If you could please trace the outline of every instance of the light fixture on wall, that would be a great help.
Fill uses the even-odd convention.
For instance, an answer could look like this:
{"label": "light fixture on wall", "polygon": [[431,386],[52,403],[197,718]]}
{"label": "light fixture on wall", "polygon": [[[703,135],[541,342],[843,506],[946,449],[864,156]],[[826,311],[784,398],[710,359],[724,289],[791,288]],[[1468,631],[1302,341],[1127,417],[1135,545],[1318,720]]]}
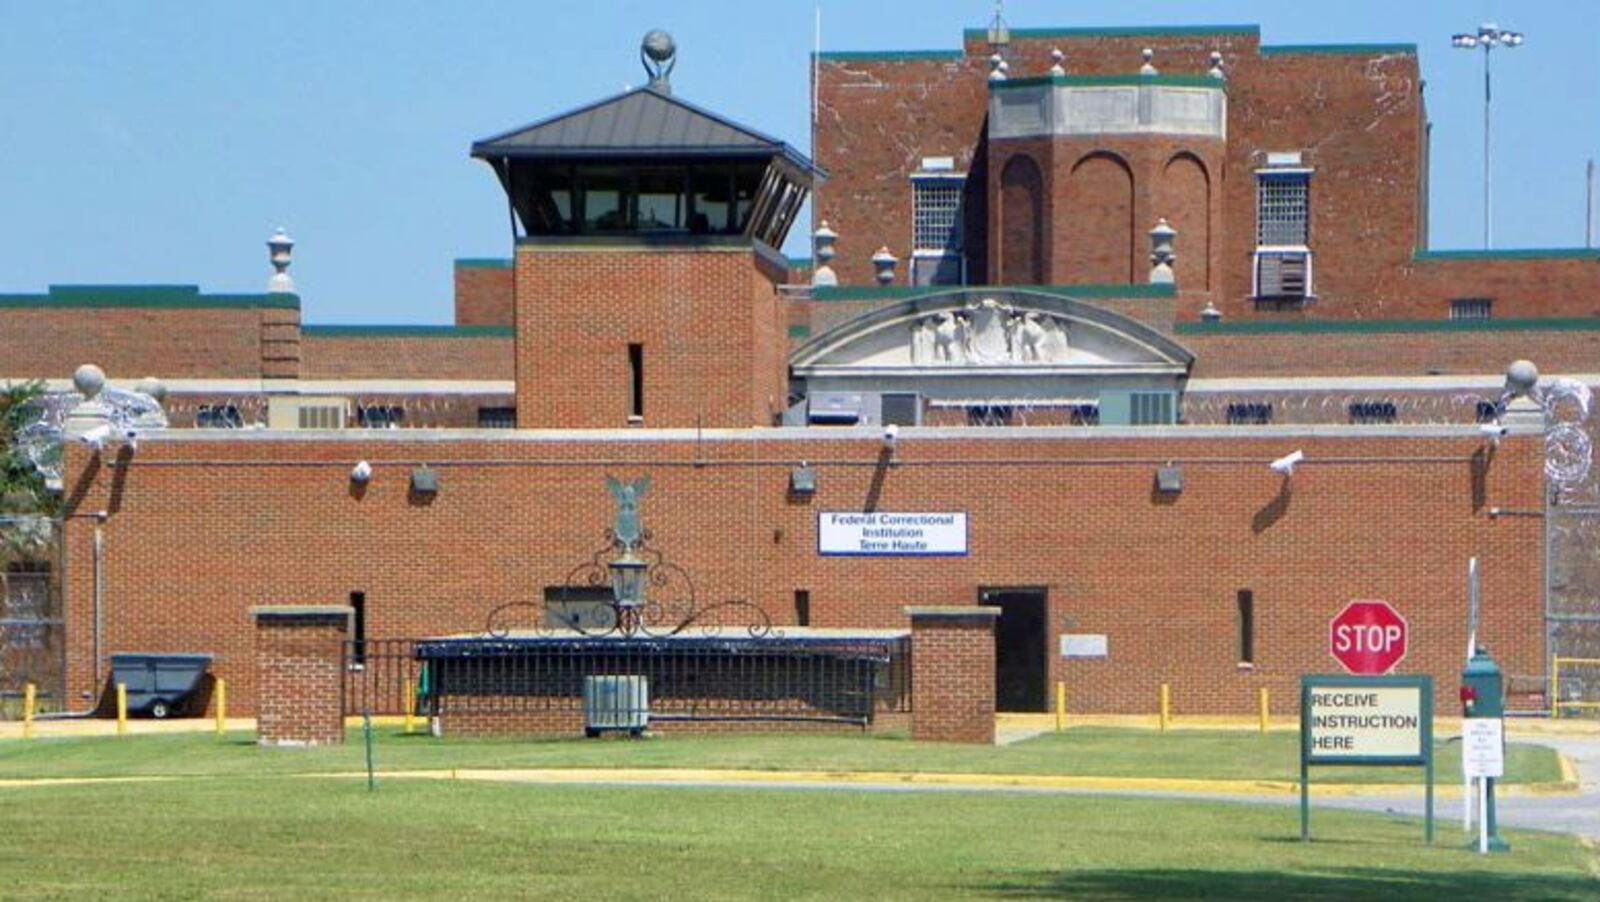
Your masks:
{"label": "light fixture on wall", "polygon": [[369,462],[362,460],[355,464],[350,473],[350,480],[359,485],[364,485],[369,482],[373,474],[373,469]]}
{"label": "light fixture on wall", "polygon": [[428,496],[434,495],[439,491],[440,483],[436,472],[424,465],[412,470],[410,481],[411,491],[417,495]]}
{"label": "light fixture on wall", "polygon": [[803,462],[792,469],[790,476],[790,491],[797,495],[813,495],[817,489],[817,477],[816,470]]}
{"label": "light fixture on wall", "polygon": [[1183,488],[1183,474],[1181,468],[1170,463],[1156,470],[1156,486],[1158,491],[1165,494],[1176,494],[1181,492]]}

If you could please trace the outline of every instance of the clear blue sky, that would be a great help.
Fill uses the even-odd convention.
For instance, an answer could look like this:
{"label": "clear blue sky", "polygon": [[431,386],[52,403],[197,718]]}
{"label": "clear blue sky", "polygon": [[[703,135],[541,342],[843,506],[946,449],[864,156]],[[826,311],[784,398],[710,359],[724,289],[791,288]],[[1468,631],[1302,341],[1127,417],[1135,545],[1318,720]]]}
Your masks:
{"label": "clear blue sky", "polygon": [[[452,258],[510,254],[504,198],[487,167],[466,157],[469,142],[639,83],[638,40],[650,26],[671,30],[681,49],[673,84],[680,95],[809,149],[807,59],[812,45],[813,3],[807,0],[715,0],[468,3],[405,2],[114,2],[0,0],[0,291],[40,291],[49,283],[197,282],[207,291],[260,291],[268,274],[263,240],[281,223],[299,240],[294,270],[308,322],[449,322]],[[1475,247],[1481,239],[1481,59],[1448,47],[1449,34],[1493,19],[1530,35],[1523,49],[1496,53],[1496,243],[1501,246],[1575,246],[1583,242],[1583,163],[1600,152],[1600,3],[1595,0],[1346,0],[1330,3],[1165,0],[1143,4],[1010,1],[1006,15],[1014,27],[1168,24],[1260,24],[1264,42],[1414,42],[1419,44],[1434,130],[1433,247]],[[822,1],[825,50],[957,48],[962,28],[985,25],[993,7],[988,0]]]}

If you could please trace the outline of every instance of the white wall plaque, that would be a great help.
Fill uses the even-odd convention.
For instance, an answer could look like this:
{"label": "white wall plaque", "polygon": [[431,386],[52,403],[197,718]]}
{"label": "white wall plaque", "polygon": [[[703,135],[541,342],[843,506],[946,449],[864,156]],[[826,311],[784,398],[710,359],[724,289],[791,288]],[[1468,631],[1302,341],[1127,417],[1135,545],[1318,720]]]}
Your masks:
{"label": "white wall plaque", "polygon": [[818,512],[818,552],[824,555],[886,556],[961,556],[968,554],[968,526],[966,512],[929,513],[874,512]]}
{"label": "white wall plaque", "polygon": [[1108,640],[1105,634],[1062,634],[1060,638],[1060,655],[1065,658],[1102,658],[1108,656]]}

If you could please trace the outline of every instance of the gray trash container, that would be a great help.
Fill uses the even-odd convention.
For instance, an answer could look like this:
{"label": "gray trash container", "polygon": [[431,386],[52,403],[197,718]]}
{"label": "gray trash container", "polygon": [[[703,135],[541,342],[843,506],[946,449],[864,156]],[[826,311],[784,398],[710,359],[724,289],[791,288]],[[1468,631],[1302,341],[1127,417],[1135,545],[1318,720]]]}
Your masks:
{"label": "gray trash container", "polygon": [[157,718],[165,718],[185,710],[206,674],[213,657],[208,654],[119,653],[111,656],[112,692],[117,684],[125,685],[129,714],[145,714]]}

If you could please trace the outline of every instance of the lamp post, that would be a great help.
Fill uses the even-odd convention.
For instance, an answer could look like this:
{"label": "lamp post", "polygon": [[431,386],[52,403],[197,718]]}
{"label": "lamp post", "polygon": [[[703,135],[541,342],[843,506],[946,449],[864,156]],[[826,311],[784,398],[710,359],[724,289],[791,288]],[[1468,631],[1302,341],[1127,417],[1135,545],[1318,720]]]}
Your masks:
{"label": "lamp post", "polygon": [[1492,243],[1491,144],[1490,136],[1491,112],[1491,52],[1495,47],[1516,48],[1524,42],[1524,34],[1504,29],[1493,23],[1486,23],[1478,27],[1477,33],[1460,33],[1453,36],[1451,45],[1457,49],[1473,50],[1481,47],[1484,52],[1484,126],[1483,130],[1484,188],[1484,249],[1489,249]]}

